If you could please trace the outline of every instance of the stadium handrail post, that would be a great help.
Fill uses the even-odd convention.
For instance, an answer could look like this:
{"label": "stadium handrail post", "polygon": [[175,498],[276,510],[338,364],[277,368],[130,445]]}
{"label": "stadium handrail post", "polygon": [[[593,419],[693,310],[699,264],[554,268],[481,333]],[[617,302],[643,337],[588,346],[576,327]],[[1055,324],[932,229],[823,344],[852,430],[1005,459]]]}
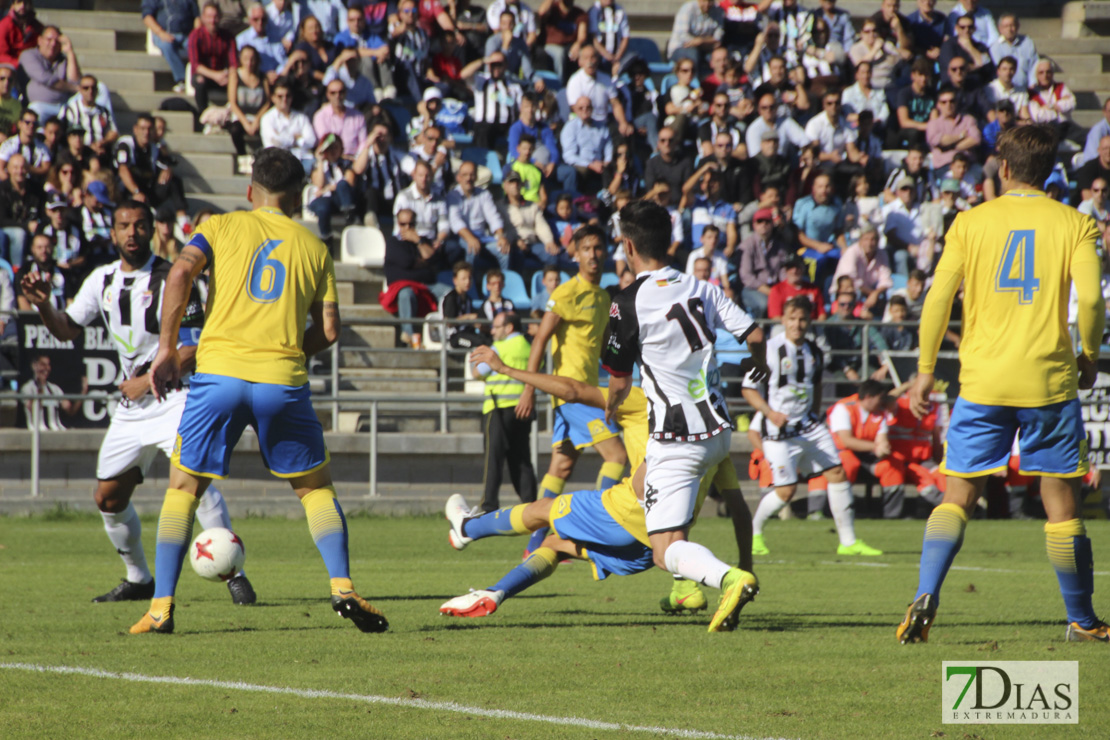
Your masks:
{"label": "stadium handrail post", "polygon": [[[449,433],[448,408],[447,404],[448,380],[447,351],[448,345],[446,320],[441,314],[440,321],[440,393],[444,399],[440,408],[440,430],[444,434]],[[464,368],[464,385],[467,372],[467,368]]]}
{"label": "stadium handrail post", "polygon": [[869,344],[870,322],[863,324],[861,341],[862,343],[861,352],[862,356],[861,363],[861,372],[860,377],[865,379],[870,377],[870,359]]}
{"label": "stadium handrail post", "polygon": [[340,342],[336,341],[331,348],[331,395],[332,399],[331,416],[331,428],[332,432],[339,432],[338,420],[339,414],[339,398],[338,394],[339,386],[339,364],[340,360],[339,349]]}
{"label": "stadium handrail post", "polygon": [[378,401],[372,401],[370,411],[370,432],[369,493],[370,497],[378,497],[377,485],[378,421]]}
{"label": "stadium handrail post", "polygon": [[37,499],[40,495],[40,444],[41,402],[37,396],[32,401],[32,421],[31,472],[31,496]]}

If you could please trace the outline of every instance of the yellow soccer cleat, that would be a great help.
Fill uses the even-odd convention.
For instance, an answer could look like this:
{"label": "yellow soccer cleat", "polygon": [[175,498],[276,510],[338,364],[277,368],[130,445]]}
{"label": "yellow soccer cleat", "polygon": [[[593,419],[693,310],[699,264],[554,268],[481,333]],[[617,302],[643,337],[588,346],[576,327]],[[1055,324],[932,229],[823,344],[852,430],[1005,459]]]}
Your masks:
{"label": "yellow soccer cleat", "polygon": [[1099,621],[1093,627],[1087,628],[1082,627],[1076,622],[1069,623],[1066,633],[1066,641],[1073,642],[1095,641],[1106,643],[1110,643],[1110,627],[1105,622]]}
{"label": "yellow soccer cleat", "polygon": [[759,590],[757,577],[752,573],[733,567],[725,576],[722,582],[722,593],[718,607],[708,627],[709,632],[731,631],[736,628],[741,610],[748,603],[754,599]]}
{"label": "yellow soccer cleat", "polygon": [[935,600],[931,594],[923,594],[908,607],[905,618],[897,628],[896,637],[901,644],[927,642],[929,631],[935,619],[936,611]]}
{"label": "yellow soccer cleat", "polygon": [[879,556],[884,555],[882,551],[875,548],[871,547],[858,538],[852,545],[838,545],[837,555],[851,555],[874,556]]}
{"label": "yellow soccer cleat", "polygon": [[693,613],[706,609],[707,605],[707,599],[697,583],[689,580],[675,580],[671,592],[660,600],[660,608],[667,614],[675,615]]}
{"label": "yellow soccer cleat", "polygon": [[139,621],[130,628],[130,634],[156,633],[161,634],[171,634],[174,630],[174,623],[173,619],[174,605],[173,597],[161,597],[152,599],[150,608]]}

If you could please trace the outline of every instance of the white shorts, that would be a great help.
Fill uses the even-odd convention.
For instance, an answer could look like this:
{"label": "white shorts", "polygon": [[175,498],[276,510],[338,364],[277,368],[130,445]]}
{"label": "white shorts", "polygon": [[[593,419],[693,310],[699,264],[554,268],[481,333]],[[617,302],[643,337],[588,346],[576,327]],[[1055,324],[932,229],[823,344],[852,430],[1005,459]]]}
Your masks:
{"label": "white shorts", "polygon": [[159,450],[170,457],[176,440],[178,426],[184,409],[187,392],[179,391],[168,395],[166,399],[158,405],[157,412],[142,418],[129,418],[121,407],[112,419],[99,451],[97,467],[97,478],[102,481],[115,478],[133,467],[138,467],[144,477]]}
{"label": "white shorts", "polygon": [[797,483],[800,476],[807,479],[818,475],[841,464],[838,451],[828,428],[824,423],[818,425],[798,436],[778,441],[766,439],[762,443],[765,457],[771,468],[773,483],[776,487],[793,485]]}
{"label": "white shorts", "polygon": [[648,441],[645,458],[646,467],[644,504],[646,529],[649,534],[683,529],[692,522],[702,478],[715,466],[729,455],[731,430],[726,430],[720,434],[705,441],[693,442],[663,442],[652,439]]}

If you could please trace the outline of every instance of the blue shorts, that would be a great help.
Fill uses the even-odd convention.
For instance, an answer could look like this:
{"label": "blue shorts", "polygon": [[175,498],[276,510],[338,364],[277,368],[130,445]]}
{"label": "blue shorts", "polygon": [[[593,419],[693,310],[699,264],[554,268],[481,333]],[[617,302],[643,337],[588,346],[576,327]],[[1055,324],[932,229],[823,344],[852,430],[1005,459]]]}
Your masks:
{"label": "blue shorts", "polygon": [[603,410],[579,403],[565,403],[555,408],[552,438],[552,446],[558,446],[569,439],[576,449],[581,449],[619,435],[621,429],[614,423],[606,424]]}
{"label": "blue shorts", "polygon": [[263,461],[276,477],[291,478],[311,472],[328,464],[329,456],[324,441],[322,428],[311,404],[309,385],[291,386],[249,382],[226,376],[196,373],[193,379],[179,427],[172,462],[186,472],[205,477],[226,479],[229,471],[230,455],[248,423],[256,432]]}
{"label": "blue shorts", "polygon": [[583,553],[593,565],[595,578],[602,581],[609,575],[632,575],[652,568],[654,564],[652,550],[640,542],[614,519],[602,505],[602,491],[581,491],[571,494],[564,494],[557,497],[552,506],[550,518],[551,529],[561,538],[575,542],[583,548]]}
{"label": "blue shorts", "polygon": [[1020,472],[1024,475],[1038,475],[1066,478],[1084,476],[1089,470],[1088,447],[1079,401],[1075,399],[1045,406],[1030,408],[982,405],[958,398],[954,406],[947,435],[944,471],[949,475],[968,478],[1006,471],[1015,436],[1020,432]]}

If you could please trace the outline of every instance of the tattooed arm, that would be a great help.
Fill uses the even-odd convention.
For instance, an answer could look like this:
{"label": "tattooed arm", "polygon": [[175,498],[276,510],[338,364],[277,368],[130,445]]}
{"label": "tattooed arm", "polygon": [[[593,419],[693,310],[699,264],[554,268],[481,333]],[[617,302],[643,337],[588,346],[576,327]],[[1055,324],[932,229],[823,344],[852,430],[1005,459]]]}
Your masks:
{"label": "tattooed arm", "polygon": [[186,245],[167,276],[163,292],[162,319],[158,353],[151,366],[151,388],[156,398],[163,399],[167,388],[176,388],[181,374],[180,359],[178,355],[177,346],[181,322],[187,306],[194,281],[204,268],[207,259],[203,251],[193,246]]}
{"label": "tattooed arm", "polygon": [[328,348],[338,340],[341,326],[338,307],[338,303],[327,301],[310,304],[310,313],[313,325],[304,331],[303,348],[306,359]]}

